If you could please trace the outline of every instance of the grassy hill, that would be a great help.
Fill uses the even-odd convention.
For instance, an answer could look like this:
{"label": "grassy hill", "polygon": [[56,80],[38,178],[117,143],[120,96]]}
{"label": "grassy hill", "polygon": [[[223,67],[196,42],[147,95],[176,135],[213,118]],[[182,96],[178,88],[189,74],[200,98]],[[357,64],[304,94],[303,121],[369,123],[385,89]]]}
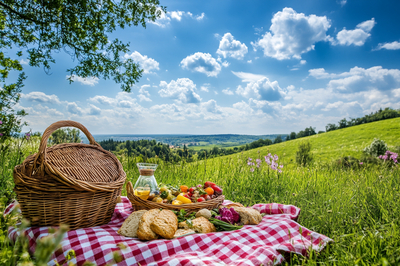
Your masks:
{"label": "grassy hill", "polygon": [[262,157],[269,153],[276,154],[283,160],[285,164],[291,164],[295,163],[295,157],[298,146],[301,142],[309,141],[312,146],[312,151],[316,162],[328,162],[339,158],[343,156],[353,156],[359,158],[363,150],[366,146],[370,145],[374,138],[378,138],[385,141],[388,145],[390,149],[400,145],[400,118],[394,118],[351,127],[328,132],[307,137],[288,141],[243,152],[243,156],[257,158],[259,150]]}

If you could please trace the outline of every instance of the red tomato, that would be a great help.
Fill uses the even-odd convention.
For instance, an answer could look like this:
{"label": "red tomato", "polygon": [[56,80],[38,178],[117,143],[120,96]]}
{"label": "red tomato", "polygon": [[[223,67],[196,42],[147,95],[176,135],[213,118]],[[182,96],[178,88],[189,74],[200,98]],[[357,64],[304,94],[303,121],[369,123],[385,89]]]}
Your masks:
{"label": "red tomato", "polygon": [[192,195],[196,189],[196,187],[191,187],[189,190],[189,191]]}
{"label": "red tomato", "polygon": [[191,198],[188,194],[184,194],[183,196],[189,199],[191,199]]}
{"label": "red tomato", "polygon": [[192,193],[189,192],[186,194],[190,197],[192,197]]}
{"label": "red tomato", "polygon": [[207,200],[202,197],[201,197],[197,199],[197,202],[202,202]]}
{"label": "red tomato", "polygon": [[204,197],[206,201],[211,200],[211,199],[210,195],[205,195],[205,197]]}

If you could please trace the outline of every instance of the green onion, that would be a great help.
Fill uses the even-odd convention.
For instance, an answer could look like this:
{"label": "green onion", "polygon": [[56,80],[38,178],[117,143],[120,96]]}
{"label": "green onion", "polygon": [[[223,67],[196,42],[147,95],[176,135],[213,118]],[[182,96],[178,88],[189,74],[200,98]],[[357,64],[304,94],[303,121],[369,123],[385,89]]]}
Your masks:
{"label": "green onion", "polygon": [[222,221],[218,219],[212,218],[210,218],[209,221],[215,225],[218,231],[231,231],[240,229],[244,226],[233,225],[229,223]]}

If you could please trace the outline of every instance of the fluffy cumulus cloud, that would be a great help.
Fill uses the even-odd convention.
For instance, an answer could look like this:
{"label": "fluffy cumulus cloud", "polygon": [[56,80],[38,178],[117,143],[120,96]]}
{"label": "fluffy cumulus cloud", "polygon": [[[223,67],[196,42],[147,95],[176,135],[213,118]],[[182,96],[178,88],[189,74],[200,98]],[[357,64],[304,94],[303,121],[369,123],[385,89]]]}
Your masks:
{"label": "fluffy cumulus cloud", "polygon": [[153,73],[152,71],[155,70],[159,70],[159,63],[155,60],[146,56],[147,55],[142,55],[138,52],[136,51],[130,54],[131,55],[125,54],[124,57],[126,59],[132,59],[135,63],[139,64],[140,68],[142,68],[144,73],[146,74]]}
{"label": "fluffy cumulus cloud", "polygon": [[42,92],[36,91],[25,94],[21,93],[21,98],[25,99],[29,101],[35,102],[46,103],[59,104],[60,102],[58,96],[54,95],[48,95]]}
{"label": "fluffy cumulus cloud", "polygon": [[254,50],[261,49],[263,50],[265,56],[272,57],[280,60],[294,58],[300,59],[302,54],[313,50],[316,42],[330,40],[330,36],[326,35],[327,30],[332,26],[326,16],[306,15],[302,13],[298,13],[291,8],[284,8],[283,10],[276,13],[271,20],[272,24],[270,28],[270,31],[265,33],[262,38],[253,43],[252,43]]}
{"label": "fluffy cumulus cloud", "polygon": [[337,74],[333,73],[328,73],[322,68],[309,70],[310,76],[320,79],[331,79],[328,84],[328,87],[338,92],[345,93],[350,93],[362,91],[374,90],[387,91],[397,89],[400,87],[400,69],[385,69],[380,66],[376,66],[367,69],[356,67],[352,68],[349,72],[345,72]]}
{"label": "fluffy cumulus cloud", "polygon": [[89,106],[89,110],[88,114],[90,115],[94,115],[96,116],[101,114],[101,109],[98,107],[94,105],[90,104]]}
{"label": "fluffy cumulus cloud", "polygon": [[381,43],[377,45],[379,46],[375,49],[378,50],[384,49],[389,50],[399,50],[400,48],[400,42],[394,41],[395,42],[387,43]]}
{"label": "fluffy cumulus cloud", "polygon": [[194,15],[190,12],[178,11],[171,11],[166,13],[159,8],[160,13],[160,17],[155,21],[149,21],[147,22],[158,26],[163,28],[169,25],[171,21],[175,20],[179,22],[182,21],[182,18],[188,18],[200,21],[204,19],[205,15],[206,14],[202,13],[199,15]]}
{"label": "fluffy cumulus cloud", "polygon": [[216,59],[212,57],[210,53],[204,53],[198,52],[194,54],[187,57],[182,60],[180,64],[183,69],[186,69],[206,74],[208,77],[217,76],[221,70],[221,66],[217,61]]}
{"label": "fluffy cumulus cloud", "polygon": [[227,95],[234,95],[234,92],[232,91],[228,88],[223,90],[222,89],[222,93],[226,94]]}
{"label": "fluffy cumulus cloud", "polygon": [[236,93],[246,98],[262,100],[270,102],[277,101],[281,100],[285,94],[279,86],[278,82],[276,81],[271,82],[266,76],[256,81],[252,81],[247,83],[246,87],[243,88],[240,84],[236,89]]}
{"label": "fluffy cumulus cloud", "polygon": [[338,44],[343,45],[347,45],[347,46],[351,45],[360,46],[364,45],[365,42],[369,36],[371,36],[370,32],[376,23],[374,18],[370,19],[372,20],[368,20],[361,23],[356,26],[356,29],[352,30],[346,30],[345,28],[339,32],[338,33],[336,39],[337,37]]}
{"label": "fluffy cumulus cloud", "polygon": [[81,108],[74,102],[70,103],[68,103],[67,106],[67,111],[72,114],[81,115],[82,115],[82,108]]}
{"label": "fluffy cumulus cloud", "polygon": [[185,103],[199,103],[201,100],[200,96],[196,92],[196,86],[193,81],[187,78],[180,78],[176,80],[173,80],[169,83],[162,81],[160,83],[160,87],[163,88],[159,90],[160,97],[166,97],[177,100],[178,102]]}
{"label": "fluffy cumulus cloud", "polygon": [[71,81],[78,82],[84,85],[94,86],[94,85],[98,83],[99,78],[95,77],[86,77],[86,78],[74,75],[69,76],[68,74],[66,77],[66,78]]}
{"label": "fluffy cumulus cloud", "polygon": [[239,41],[234,39],[233,35],[230,33],[225,33],[225,34],[220,41],[219,47],[217,51],[217,54],[219,54],[225,58],[230,57],[237,59],[242,60],[246,54],[247,54],[248,50],[247,46]]}

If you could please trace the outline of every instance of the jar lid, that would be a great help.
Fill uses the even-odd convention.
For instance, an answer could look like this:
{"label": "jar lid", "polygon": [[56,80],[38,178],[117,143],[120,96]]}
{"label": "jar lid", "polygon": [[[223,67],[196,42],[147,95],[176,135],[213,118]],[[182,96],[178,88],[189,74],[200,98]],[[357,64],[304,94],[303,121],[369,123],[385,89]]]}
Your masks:
{"label": "jar lid", "polygon": [[139,170],[140,174],[141,175],[146,176],[150,176],[154,175],[154,170],[152,169],[141,169]]}

